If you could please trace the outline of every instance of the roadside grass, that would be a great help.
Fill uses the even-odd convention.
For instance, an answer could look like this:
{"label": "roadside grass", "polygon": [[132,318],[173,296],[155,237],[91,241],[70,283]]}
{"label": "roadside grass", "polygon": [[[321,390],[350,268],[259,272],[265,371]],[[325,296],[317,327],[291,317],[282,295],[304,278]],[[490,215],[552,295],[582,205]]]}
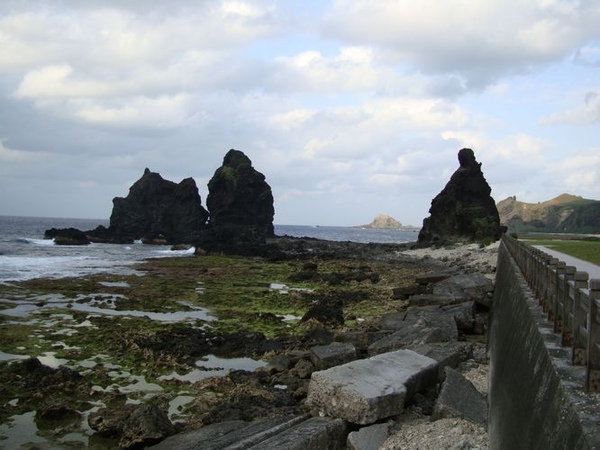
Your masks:
{"label": "roadside grass", "polygon": [[541,245],[572,256],[592,263],[600,266],[600,240],[579,240],[571,239],[567,240],[551,239],[534,239],[523,241],[530,245]]}

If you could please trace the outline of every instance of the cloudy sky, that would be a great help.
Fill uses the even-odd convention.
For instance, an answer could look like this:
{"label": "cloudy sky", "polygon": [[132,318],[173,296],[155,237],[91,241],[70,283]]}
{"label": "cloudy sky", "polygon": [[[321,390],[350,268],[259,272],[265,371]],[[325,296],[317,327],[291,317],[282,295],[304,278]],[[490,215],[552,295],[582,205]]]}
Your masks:
{"label": "cloudy sky", "polygon": [[1,0],[0,5],[0,215],[109,218],[114,196],[124,196],[147,167],[174,182],[193,176],[205,205],[208,182],[230,148],[242,150],[265,176],[275,196],[275,224],[355,225],[368,223],[379,213],[389,214],[405,224],[420,225],[433,199],[458,166],[457,151],[464,147],[473,148],[497,201],[513,195],[528,203],[546,200],[565,192],[600,200],[600,3],[596,0],[188,0]]}

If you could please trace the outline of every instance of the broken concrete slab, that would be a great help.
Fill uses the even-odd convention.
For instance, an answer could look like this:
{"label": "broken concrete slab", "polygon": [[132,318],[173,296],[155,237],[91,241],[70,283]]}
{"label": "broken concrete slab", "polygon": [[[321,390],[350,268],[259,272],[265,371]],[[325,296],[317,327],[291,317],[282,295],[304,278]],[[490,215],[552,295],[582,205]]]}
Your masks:
{"label": "broken concrete slab", "polygon": [[441,271],[439,272],[435,272],[418,276],[415,279],[416,283],[421,285],[425,285],[439,282],[444,280],[450,277],[457,272],[451,271]]}
{"label": "broken concrete slab", "polygon": [[463,298],[467,300],[471,299],[476,301],[487,307],[491,306],[491,295],[494,289],[494,284],[492,280],[479,272],[454,275],[433,285],[432,292],[434,294],[444,296],[453,296],[459,298]]}
{"label": "broken concrete slab", "polygon": [[406,312],[401,312],[399,313],[395,313],[385,314],[380,318],[379,323],[379,327],[383,330],[396,331],[405,327],[406,327],[405,319],[406,317]]}
{"label": "broken concrete slab", "polygon": [[334,335],[334,342],[344,342],[353,344],[357,350],[362,352],[367,350],[368,346],[392,333],[391,331],[351,331],[347,332],[339,332]]}
{"label": "broken concrete slab", "polygon": [[407,325],[406,327],[397,331],[392,334],[381,339],[368,347],[368,355],[373,356],[404,348],[411,345],[439,342],[442,340],[442,334],[439,328],[435,327],[431,327],[411,325]]}
{"label": "broken concrete slab", "polygon": [[458,329],[453,314],[449,314],[442,308],[434,306],[427,306],[425,307],[409,307],[406,313],[405,322],[411,325],[434,328],[439,328],[441,332],[441,337],[438,341],[452,341],[458,339]]}
{"label": "broken concrete slab", "polygon": [[448,366],[454,368],[458,367],[459,364],[471,358],[473,354],[474,348],[473,344],[467,342],[454,341],[450,342],[442,342],[413,345],[407,346],[406,348],[422,355],[432,358],[438,362],[439,372],[439,379],[444,379],[445,375],[444,369]]}
{"label": "broken concrete slab", "polygon": [[378,450],[383,444],[388,437],[389,429],[389,425],[386,423],[382,423],[360,428],[360,430],[352,432],[348,435],[347,444],[347,450]]}
{"label": "broken concrete slab", "polygon": [[254,422],[230,421],[209,425],[193,431],[172,436],[150,448],[158,450],[194,450],[200,448],[204,450],[237,449],[254,449],[275,448],[283,450],[301,450],[340,449],[344,448],[347,438],[347,427],[344,421],[337,419],[313,417],[306,415],[264,420]]}
{"label": "broken concrete slab", "polygon": [[460,302],[464,300],[462,297],[458,298],[451,296],[440,295],[432,294],[418,294],[409,296],[408,301],[409,306],[443,306],[455,304]]}
{"label": "broken concrete slab", "polygon": [[357,357],[356,349],[353,344],[350,343],[334,342],[328,345],[311,347],[311,361],[317,370],[322,370],[349,362],[355,360]]}
{"label": "broken concrete slab", "polygon": [[353,423],[366,425],[402,412],[406,401],[416,393],[424,388],[437,383],[437,361],[409,350],[400,350],[382,354],[363,360],[358,360],[312,374],[306,404],[314,414],[343,419]]}
{"label": "broken concrete slab", "polygon": [[274,435],[268,439],[261,441],[250,447],[242,446],[236,446],[226,447],[229,449],[239,449],[260,450],[267,449],[290,450],[320,450],[324,449],[335,450],[340,450],[344,449],[348,434],[346,422],[340,419],[334,419],[326,417],[313,417],[305,421],[301,422]]}
{"label": "broken concrete slab", "polygon": [[455,320],[458,330],[465,333],[473,333],[475,326],[476,305],[474,301],[467,301],[459,304],[443,307],[442,309],[445,313],[452,314]]}
{"label": "broken concrete slab", "polygon": [[486,399],[473,385],[457,371],[449,367],[445,367],[445,377],[440,394],[437,398],[432,417],[436,420],[443,418],[459,418],[464,419],[485,427],[487,423],[487,417],[488,407]]}

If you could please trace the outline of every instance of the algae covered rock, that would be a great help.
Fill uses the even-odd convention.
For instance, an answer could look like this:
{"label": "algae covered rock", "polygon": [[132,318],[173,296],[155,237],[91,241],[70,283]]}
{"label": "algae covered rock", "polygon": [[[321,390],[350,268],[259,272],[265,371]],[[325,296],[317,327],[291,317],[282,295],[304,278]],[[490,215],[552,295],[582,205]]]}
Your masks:
{"label": "algae covered rock", "polygon": [[263,242],[266,238],[274,235],[273,219],[274,215],[274,202],[271,188],[267,183],[263,174],[255,170],[250,159],[241,151],[232,149],[225,155],[222,166],[217,169],[208,184],[207,207],[210,213],[210,219],[209,223],[213,239],[224,245],[236,246]]}

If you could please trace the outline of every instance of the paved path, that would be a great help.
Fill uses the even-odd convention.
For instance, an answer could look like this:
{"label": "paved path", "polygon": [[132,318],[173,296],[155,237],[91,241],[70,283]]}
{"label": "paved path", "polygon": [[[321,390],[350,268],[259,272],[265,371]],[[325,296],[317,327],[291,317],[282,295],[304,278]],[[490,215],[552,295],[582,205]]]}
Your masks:
{"label": "paved path", "polygon": [[543,246],[536,245],[535,248],[539,248],[546,253],[560,260],[565,262],[567,266],[575,266],[578,271],[586,271],[589,275],[589,279],[594,279],[592,278],[600,279],[600,266],[594,264],[571,256],[557,251],[553,249]]}

